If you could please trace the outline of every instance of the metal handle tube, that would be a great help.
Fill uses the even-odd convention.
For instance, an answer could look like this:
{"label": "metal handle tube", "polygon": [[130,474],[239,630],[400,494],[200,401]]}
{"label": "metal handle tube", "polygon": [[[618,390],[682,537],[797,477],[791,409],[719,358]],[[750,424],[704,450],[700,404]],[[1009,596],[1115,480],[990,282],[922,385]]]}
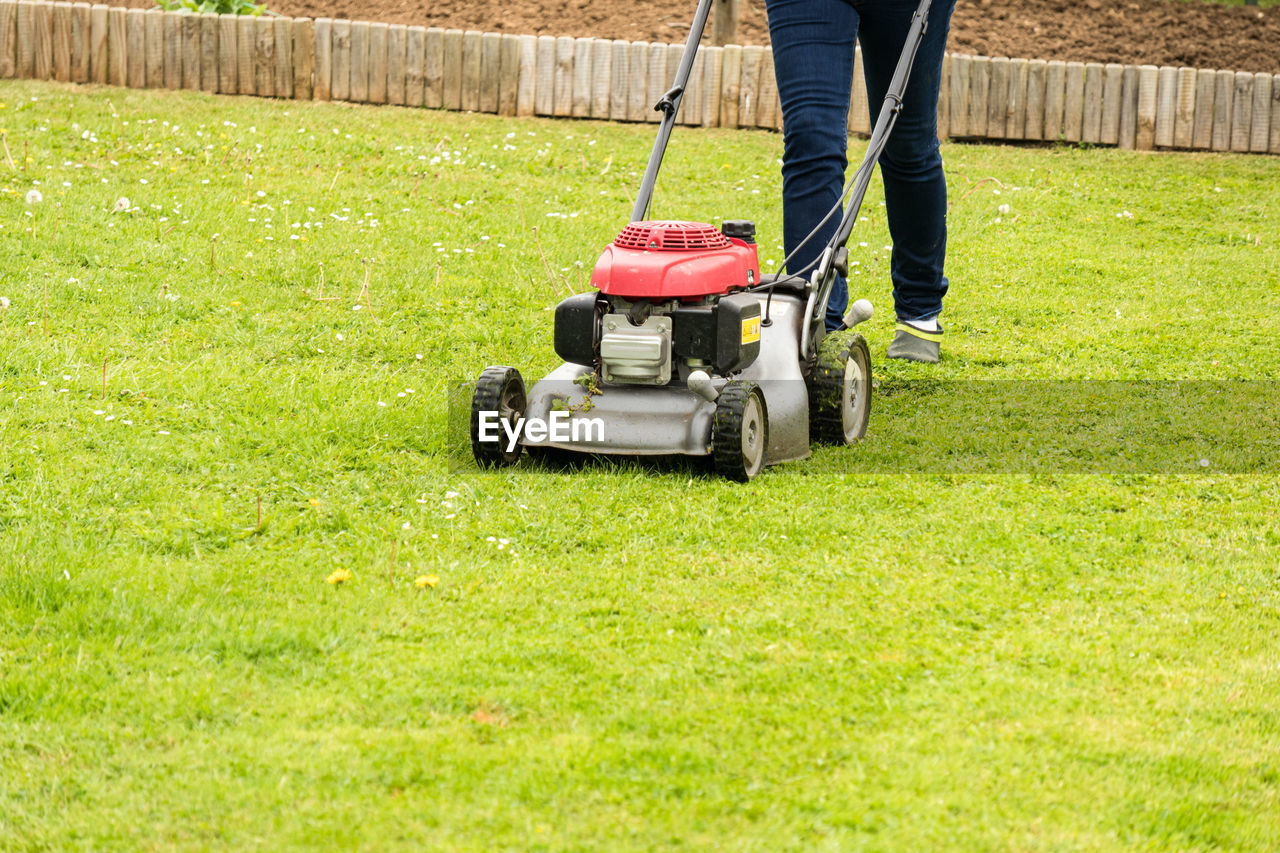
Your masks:
{"label": "metal handle tube", "polygon": [[688,82],[697,52],[711,8],[713,0],[699,0],[682,57],[672,87],[654,108],[663,114],[656,141],[650,155],[631,216],[631,222],[645,220],[651,200],[658,173]]}

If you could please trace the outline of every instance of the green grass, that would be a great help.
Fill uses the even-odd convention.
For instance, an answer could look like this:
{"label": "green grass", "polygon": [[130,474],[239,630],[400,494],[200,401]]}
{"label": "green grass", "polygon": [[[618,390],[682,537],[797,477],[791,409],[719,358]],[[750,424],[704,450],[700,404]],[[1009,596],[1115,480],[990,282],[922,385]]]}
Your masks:
{"label": "green grass", "polygon": [[[946,358],[935,370],[882,363],[892,324],[878,187],[856,234],[854,289],[881,309],[867,327],[881,384],[866,443],[772,470],[744,488],[680,467],[593,466],[571,475],[528,468],[488,475],[448,459],[448,389],[492,363],[516,364],[531,378],[554,366],[549,307],[584,284],[597,254],[625,221],[653,128],[3,83],[0,121],[14,166],[0,160],[0,296],[0,581],[0,849],[576,849],[682,847],[745,849],[1272,850],[1280,843],[1279,483],[1276,464],[1202,469],[1174,443],[1124,473],[1005,453],[1031,423],[958,408],[930,417],[947,388],[1069,387],[1020,380],[1163,380],[1163,387],[1252,379],[1265,393],[1280,370],[1280,195],[1275,158],[947,145],[952,188]],[[654,209],[661,216],[757,219],[764,256],[777,259],[780,137],[759,132],[679,131]],[[977,468],[936,463],[931,442],[973,432],[980,415],[996,417]],[[1126,424],[1158,442],[1143,415]]]}

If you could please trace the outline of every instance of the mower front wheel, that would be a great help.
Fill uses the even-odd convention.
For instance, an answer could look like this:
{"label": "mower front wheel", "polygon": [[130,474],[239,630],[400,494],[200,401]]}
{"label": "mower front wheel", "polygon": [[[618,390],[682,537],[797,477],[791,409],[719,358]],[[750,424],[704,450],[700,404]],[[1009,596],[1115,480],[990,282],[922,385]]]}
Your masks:
{"label": "mower front wheel", "polygon": [[492,366],[485,369],[477,381],[473,397],[470,426],[473,455],[479,465],[485,468],[504,467],[516,463],[523,447],[518,443],[508,450],[509,440],[508,431],[514,433],[518,421],[523,418],[526,407],[526,394],[522,377],[516,368],[504,366]]}
{"label": "mower front wheel", "polygon": [[871,367],[870,354],[865,339],[859,334],[850,330],[827,334],[820,345],[809,383],[811,436],[815,439],[826,444],[854,444],[865,435],[870,409],[871,383]]}
{"label": "mower front wheel", "polygon": [[716,469],[723,477],[740,482],[748,482],[763,469],[768,443],[768,422],[766,406],[759,387],[753,382],[734,380],[725,385],[717,399],[713,427],[713,456]]}

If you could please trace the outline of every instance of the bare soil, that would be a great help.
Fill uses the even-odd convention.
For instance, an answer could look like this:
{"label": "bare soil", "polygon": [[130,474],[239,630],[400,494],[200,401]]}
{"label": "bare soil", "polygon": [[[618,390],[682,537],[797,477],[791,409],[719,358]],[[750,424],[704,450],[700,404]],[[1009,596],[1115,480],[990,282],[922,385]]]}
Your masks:
{"label": "bare soil", "polygon": [[[948,47],[954,52],[993,56],[1165,65],[1280,73],[1280,7],[1223,6],[1196,0],[958,0]],[[271,11],[293,17],[331,17],[511,33],[672,42],[684,40],[695,0],[482,0],[268,0]],[[738,43],[769,44],[764,0],[741,0],[742,14]],[[111,0],[115,4],[141,8],[153,7],[153,0]]]}

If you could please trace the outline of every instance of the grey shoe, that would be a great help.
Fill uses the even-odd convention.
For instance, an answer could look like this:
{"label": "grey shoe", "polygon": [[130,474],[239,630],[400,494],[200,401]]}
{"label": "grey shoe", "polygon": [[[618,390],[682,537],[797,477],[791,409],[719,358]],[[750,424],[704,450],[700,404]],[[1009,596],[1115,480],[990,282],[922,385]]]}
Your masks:
{"label": "grey shoe", "polygon": [[940,323],[936,331],[926,331],[918,328],[908,322],[899,322],[896,327],[895,336],[888,348],[886,357],[933,364],[938,363],[940,355],[940,345],[944,331]]}

